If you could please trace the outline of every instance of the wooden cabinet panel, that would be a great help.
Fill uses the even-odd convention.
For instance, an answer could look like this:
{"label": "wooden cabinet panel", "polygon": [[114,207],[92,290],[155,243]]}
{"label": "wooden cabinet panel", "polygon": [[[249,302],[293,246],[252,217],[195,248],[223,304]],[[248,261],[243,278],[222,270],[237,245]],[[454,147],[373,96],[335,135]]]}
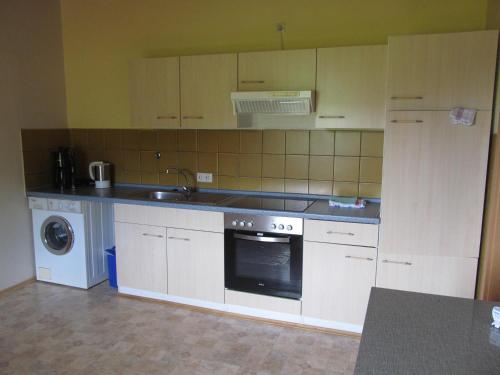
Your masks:
{"label": "wooden cabinet panel", "polygon": [[317,91],[316,95],[317,105],[316,127],[323,128],[385,128],[385,99],[387,46],[383,45],[375,45],[373,46],[365,46],[322,48],[318,49],[317,64]]}
{"label": "wooden cabinet panel", "polygon": [[133,60],[130,64],[130,84],[131,118],[132,126],[150,128],[180,128],[180,100],[179,77],[179,57],[170,57],[168,58],[153,58]]}
{"label": "wooden cabinet panel", "polygon": [[200,129],[217,128],[236,128],[236,116],[234,116],[230,97],[230,93],[237,90],[237,54],[219,54],[215,55],[181,56],[180,60],[181,92],[181,128],[196,128]]}
{"label": "wooden cabinet panel", "polygon": [[384,160],[382,190],[380,249],[383,253],[398,254],[412,254],[443,255],[459,257],[478,257],[481,233],[485,185],[487,166],[491,119],[491,111],[478,111],[475,126],[462,126],[452,125],[448,118],[448,111],[402,111],[389,113],[390,117],[384,134]]}
{"label": "wooden cabinet panel", "polygon": [[493,93],[497,51],[498,31],[494,30],[444,34],[397,36],[389,37],[388,58],[388,82],[387,101],[389,110],[406,109],[433,110],[446,109],[461,106],[484,110],[491,110],[493,102]]}
{"label": "wooden cabinet panel", "polygon": [[167,293],[167,263],[166,232],[165,228],[125,223],[115,222],[116,253],[117,267],[117,277],[119,287],[125,287],[159,293]]}
{"label": "wooden cabinet panel", "polygon": [[353,223],[329,221],[317,220],[306,220],[304,222],[304,239],[310,241],[333,243],[364,246],[377,247],[378,243],[378,225],[370,224]]}
{"label": "wooden cabinet panel", "polygon": [[164,207],[158,207],[141,205],[121,204],[114,204],[114,216],[116,221],[121,222],[167,227],[173,223],[172,218],[174,215],[173,211],[176,209]]}
{"label": "wooden cabinet panel", "polygon": [[208,301],[224,303],[224,234],[193,231],[167,228],[168,268],[168,294]]}
{"label": "wooden cabinet panel", "polygon": [[168,224],[169,227],[185,229],[189,229],[202,231],[217,232],[224,233],[224,214],[221,212],[202,211],[185,209],[172,209],[169,213]]}
{"label": "wooden cabinet panel", "polygon": [[434,256],[388,254],[380,253],[378,258],[377,277],[376,285],[378,287],[410,291],[443,295],[467,298],[474,298],[476,281],[477,263],[477,258],[462,258],[456,257]]}
{"label": "wooden cabinet panel", "polygon": [[303,288],[302,309],[302,314],[309,317],[361,325],[363,324],[371,288],[375,283],[377,251],[375,248],[369,248],[312,242],[304,241],[304,248]]}
{"label": "wooden cabinet panel", "polygon": [[225,290],[225,303],[227,304],[243,306],[251,308],[260,309],[296,315],[301,315],[301,301],[296,300],[248,293],[230,290]]}
{"label": "wooden cabinet panel", "polygon": [[316,85],[316,49],[305,49],[303,50],[271,51],[240,53],[238,55],[238,90],[243,91],[287,90],[314,90]]}

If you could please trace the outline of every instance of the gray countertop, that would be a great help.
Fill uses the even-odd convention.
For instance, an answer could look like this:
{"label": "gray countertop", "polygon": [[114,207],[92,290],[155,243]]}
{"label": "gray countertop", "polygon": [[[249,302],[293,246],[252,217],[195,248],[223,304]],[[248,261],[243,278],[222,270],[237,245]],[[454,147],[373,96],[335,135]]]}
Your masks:
{"label": "gray countertop", "polygon": [[491,314],[493,306],[500,304],[474,300],[376,288],[372,288],[355,370],[356,374],[500,374],[500,330],[491,326],[492,319]]}
{"label": "gray countertop", "polygon": [[[368,202],[366,208],[362,209],[348,209],[332,208],[328,206],[328,200],[322,199],[318,199],[303,212],[267,210],[263,209],[258,210],[254,209],[225,206],[224,202],[218,205],[206,205],[175,202],[161,202],[142,199],[137,197],[137,192],[147,190],[154,190],[152,188],[137,186],[118,186],[107,189],[96,189],[93,187],[80,187],[75,190],[62,191],[51,188],[34,189],[27,192],[27,196],[77,200],[86,200],[109,201],[113,203],[122,203],[169,207],[186,208],[200,210],[226,212],[235,212],[243,214],[260,214],[284,216],[333,221],[339,221],[372,224],[379,224],[379,220],[380,203],[376,202]],[[242,197],[242,192],[234,193],[226,190],[219,192]],[[279,198],[301,198],[294,195],[280,194]],[[262,198],[271,194],[261,193]],[[156,189],[165,189],[165,187],[157,187]],[[273,198],[278,195],[272,194]]]}

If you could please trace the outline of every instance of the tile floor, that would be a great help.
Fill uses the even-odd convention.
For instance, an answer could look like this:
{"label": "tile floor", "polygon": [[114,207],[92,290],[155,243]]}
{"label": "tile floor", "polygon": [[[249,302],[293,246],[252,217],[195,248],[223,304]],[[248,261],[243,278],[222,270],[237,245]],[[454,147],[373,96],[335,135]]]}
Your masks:
{"label": "tile floor", "polygon": [[0,297],[0,374],[250,374],[349,374],[353,372],[360,339],[274,325],[183,308],[176,306],[120,297],[104,283],[88,291],[40,283],[34,283]]}

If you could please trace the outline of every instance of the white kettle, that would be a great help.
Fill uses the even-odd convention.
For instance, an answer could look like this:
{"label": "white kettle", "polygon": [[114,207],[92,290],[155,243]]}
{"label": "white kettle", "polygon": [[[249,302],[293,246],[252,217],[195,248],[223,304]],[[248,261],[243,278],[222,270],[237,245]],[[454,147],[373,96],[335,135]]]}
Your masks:
{"label": "white kettle", "polygon": [[94,161],[89,164],[89,174],[91,179],[95,181],[95,188],[109,188],[111,185],[110,179],[111,173],[111,163],[106,162],[102,161]]}

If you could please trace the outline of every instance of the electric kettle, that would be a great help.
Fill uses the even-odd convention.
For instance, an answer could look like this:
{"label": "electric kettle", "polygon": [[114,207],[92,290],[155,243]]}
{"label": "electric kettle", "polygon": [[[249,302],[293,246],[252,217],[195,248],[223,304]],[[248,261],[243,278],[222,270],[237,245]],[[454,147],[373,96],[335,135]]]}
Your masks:
{"label": "electric kettle", "polygon": [[89,174],[91,179],[95,181],[95,188],[109,188],[111,185],[110,179],[111,173],[111,163],[106,162],[102,161],[94,161],[89,164]]}

